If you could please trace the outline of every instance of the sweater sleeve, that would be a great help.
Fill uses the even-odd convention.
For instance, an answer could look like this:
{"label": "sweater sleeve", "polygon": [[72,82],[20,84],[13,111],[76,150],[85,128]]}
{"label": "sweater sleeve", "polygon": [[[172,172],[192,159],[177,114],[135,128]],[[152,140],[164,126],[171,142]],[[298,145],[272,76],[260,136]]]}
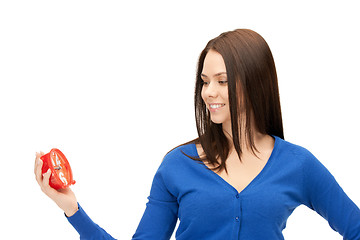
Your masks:
{"label": "sweater sleeve", "polygon": [[135,240],[150,240],[154,239],[159,240],[169,240],[174,230],[177,220],[178,207],[177,198],[171,194],[166,185],[164,179],[164,170],[161,165],[154,177],[150,193],[144,214],[132,239]]}
{"label": "sweater sleeve", "polygon": [[[177,198],[171,194],[166,183],[169,185],[169,179],[165,180],[163,175],[166,175],[165,164],[161,164],[154,177],[145,211],[135,233],[132,237],[133,240],[169,240],[174,230],[177,221],[178,207]],[[80,235],[81,240],[113,240],[115,239],[103,229],[93,222],[89,217],[78,203],[79,210],[72,216],[67,218],[70,223]]]}
{"label": "sweater sleeve", "polygon": [[67,218],[70,223],[75,229],[79,234],[81,240],[114,240],[114,238],[110,235],[103,229],[93,222],[80,205],[79,203],[78,206],[78,211],[72,216]]}
{"label": "sweater sleeve", "polygon": [[360,210],[356,205],[346,194],[328,170],[327,170],[309,151],[305,160],[303,168],[304,184],[305,205],[314,210],[324,218],[327,220],[331,228],[343,236],[343,239],[350,240],[356,240],[360,239]]}

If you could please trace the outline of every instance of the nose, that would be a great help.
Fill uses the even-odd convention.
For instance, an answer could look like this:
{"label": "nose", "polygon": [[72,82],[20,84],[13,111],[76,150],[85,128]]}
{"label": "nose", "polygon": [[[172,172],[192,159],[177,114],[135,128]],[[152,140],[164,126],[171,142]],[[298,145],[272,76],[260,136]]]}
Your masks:
{"label": "nose", "polygon": [[214,82],[210,82],[209,84],[203,87],[204,95],[207,98],[216,98],[218,94],[218,88]]}

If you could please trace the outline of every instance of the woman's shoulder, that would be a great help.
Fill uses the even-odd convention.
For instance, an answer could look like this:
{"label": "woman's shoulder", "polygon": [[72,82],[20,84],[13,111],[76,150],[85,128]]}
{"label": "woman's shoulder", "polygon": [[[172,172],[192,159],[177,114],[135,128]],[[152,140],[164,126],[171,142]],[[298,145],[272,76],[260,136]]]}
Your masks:
{"label": "woman's shoulder", "polygon": [[165,154],[164,158],[163,159],[163,163],[170,164],[175,163],[179,163],[179,161],[181,161],[189,159],[192,160],[188,157],[197,157],[197,152],[194,139],[191,141],[187,142],[179,145],[173,148]]}
{"label": "woman's shoulder", "polygon": [[294,143],[290,140],[290,141],[279,138],[278,139],[279,143],[279,147],[280,149],[283,153],[292,155],[297,156],[307,156],[311,155],[311,153],[305,146]]}
{"label": "woman's shoulder", "polygon": [[193,165],[195,161],[190,158],[191,157],[195,157],[196,155],[196,148],[195,144],[191,142],[187,142],[187,143],[179,145],[173,148],[169,151],[166,154],[163,158],[161,163],[157,171],[167,178],[173,178],[177,176],[181,175],[181,173],[188,171],[189,168],[193,168],[195,166]]}
{"label": "woman's shoulder", "polygon": [[315,164],[316,165],[321,164],[317,158],[315,156],[306,146],[293,143],[290,139],[290,141],[279,139],[279,156],[285,161],[291,164],[295,164],[298,163],[304,167],[306,168],[310,166]]}

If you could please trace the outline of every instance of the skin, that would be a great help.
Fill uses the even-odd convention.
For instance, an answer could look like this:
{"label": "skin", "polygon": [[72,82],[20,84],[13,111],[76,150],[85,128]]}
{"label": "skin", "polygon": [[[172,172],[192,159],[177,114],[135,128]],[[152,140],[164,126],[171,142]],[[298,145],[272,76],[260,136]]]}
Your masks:
{"label": "skin", "polygon": [[50,168],[46,173],[42,174],[42,167],[43,163],[40,158],[45,153],[41,152],[36,154],[34,170],[35,177],[42,191],[60,207],[68,217],[69,217],[76,213],[78,209],[77,200],[75,195],[69,187],[65,189],[55,190],[49,185],[49,181],[51,174]]}
{"label": "skin", "polygon": [[[204,60],[204,64],[203,69],[201,76],[203,81],[203,85],[201,93],[202,98],[210,112],[211,121],[215,123],[222,123],[224,128],[227,132],[231,132],[230,107],[229,109],[228,90],[226,68],[225,64],[221,55],[215,51],[210,50],[206,56]],[[209,109],[211,103],[225,104],[224,106],[212,111]]]}
{"label": "skin", "polygon": [[[222,55],[213,50],[210,50],[205,57],[202,73],[203,86],[201,94],[203,100],[210,112],[211,121],[218,124],[222,124],[223,130],[226,136],[230,139],[232,138],[231,131],[231,122],[228,95],[228,88],[226,74],[226,68]],[[259,133],[253,123],[251,124],[254,135],[254,139],[255,145],[259,152],[256,157],[251,150],[246,147],[249,145],[244,142],[240,142],[243,152],[241,156],[242,162],[240,160],[235,150],[232,148],[226,161],[228,173],[224,171],[217,172],[217,174],[240,192],[259,174],[266,164],[270,156],[274,146],[274,140],[271,136]],[[212,103],[226,104],[220,108],[216,109],[216,111],[209,109]],[[201,145],[197,145],[198,154],[202,157],[203,153]],[[209,167],[215,167],[206,162],[204,163]],[[242,120],[243,124],[245,124],[245,116]],[[243,135],[241,139],[246,139]]]}

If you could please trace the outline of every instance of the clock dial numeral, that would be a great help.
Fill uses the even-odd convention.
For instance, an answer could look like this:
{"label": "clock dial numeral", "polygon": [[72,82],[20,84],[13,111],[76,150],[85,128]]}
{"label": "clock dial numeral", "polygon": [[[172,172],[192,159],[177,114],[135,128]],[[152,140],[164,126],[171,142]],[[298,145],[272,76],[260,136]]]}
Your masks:
{"label": "clock dial numeral", "polygon": [[66,185],[68,184],[68,183],[65,177],[63,172],[60,172],[59,175],[61,181]]}
{"label": "clock dial numeral", "polygon": [[[51,160],[55,170],[60,170],[62,169],[61,165],[61,161],[60,161],[58,156],[54,151],[53,153],[53,157],[52,155]],[[54,160],[55,157],[55,162]]]}

